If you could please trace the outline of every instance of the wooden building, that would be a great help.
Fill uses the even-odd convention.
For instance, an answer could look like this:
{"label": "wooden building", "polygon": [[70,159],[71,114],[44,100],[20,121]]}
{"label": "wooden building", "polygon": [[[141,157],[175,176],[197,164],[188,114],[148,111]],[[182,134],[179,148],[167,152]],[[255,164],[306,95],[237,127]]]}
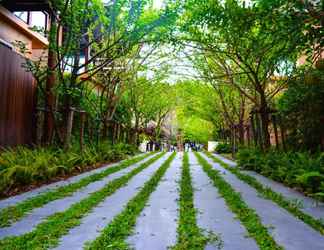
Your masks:
{"label": "wooden building", "polygon": [[[0,101],[0,147],[13,146],[23,144],[32,144],[35,138],[36,126],[35,122],[36,88],[35,82],[31,73],[26,71],[21,65],[26,62],[24,56],[36,61],[41,55],[46,57],[48,46],[48,41],[44,34],[32,30],[35,24],[42,26],[44,32],[48,27],[48,13],[47,15],[48,6],[47,1],[30,1],[22,0],[18,1],[8,0],[4,0],[0,2]],[[20,50],[15,46],[18,42],[23,43],[29,52],[22,54]]]}

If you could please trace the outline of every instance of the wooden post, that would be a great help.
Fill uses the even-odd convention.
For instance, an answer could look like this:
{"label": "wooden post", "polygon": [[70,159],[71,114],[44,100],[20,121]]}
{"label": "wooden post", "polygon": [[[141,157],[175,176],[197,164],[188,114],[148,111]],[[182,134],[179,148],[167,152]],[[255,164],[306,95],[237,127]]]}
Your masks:
{"label": "wooden post", "polygon": [[90,123],[90,119],[89,116],[87,120],[88,126],[89,133],[88,131],[89,135],[89,140],[92,141],[93,139],[93,134],[94,134],[93,130],[93,126],[91,122]]}
{"label": "wooden post", "polygon": [[95,131],[96,135],[95,133],[96,146],[99,146],[99,143],[101,139],[101,132],[100,123],[100,119],[97,117],[96,116],[95,123],[96,121],[95,127]]}
{"label": "wooden post", "polygon": [[112,122],[111,125],[110,129],[111,127],[111,143],[114,144],[115,144],[116,130],[116,123],[114,122]]}
{"label": "wooden post", "polygon": [[124,133],[125,130],[121,125],[120,130],[120,142],[126,143],[125,142],[125,131]]}
{"label": "wooden post", "polygon": [[249,125],[247,125],[246,127],[246,131],[248,146],[252,145],[251,144],[251,138],[250,135],[251,137],[250,132],[251,126]]}
{"label": "wooden post", "polygon": [[235,142],[234,133],[234,128],[232,124],[230,127],[230,143],[231,147],[232,151],[231,149],[232,157],[234,154],[234,140]]}
{"label": "wooden post", "polygon": [[254,113],[251,113],[250,118],[251,126],[253,134],[253,137],[255,148],[258,144],[258,137],[257,132],[255,126],[255,124]]}
{"label": "wooden post", "polygon": [[279,116],[279,124],[281,133],[281,137],[283,149],[286,153],[287,150],[286,145],[285,128],[283,124],[282,120]]}
{"label": "wooden post", "polygon": [[121,125],[119,122],[117,125],[117,141],[119,144],[120,140],[121,129]]}
{"label": "wooden post", "polygon": [[278,134],[277,125],[276,118],[275,114],[273,114],[271,115],[274,129],[275,137],[276,145],[276,149],[279,149],[279,143]]}
{"label": "wooden post", "polygon": [[70,145],[70,141],[72,132],[73,124],[74,111],[75,111],[72,107],[68,112],[66,133],[64,143],[64,149],[67,150],[69,149]]}
{"label": "wooden post", "polygon": [[84,146],[84,130],[86,118],[86,113],[85,111],[81,111],[80,114],[80,139],[79,144],[80,142],[80,148],[81,152],[83,152]]}

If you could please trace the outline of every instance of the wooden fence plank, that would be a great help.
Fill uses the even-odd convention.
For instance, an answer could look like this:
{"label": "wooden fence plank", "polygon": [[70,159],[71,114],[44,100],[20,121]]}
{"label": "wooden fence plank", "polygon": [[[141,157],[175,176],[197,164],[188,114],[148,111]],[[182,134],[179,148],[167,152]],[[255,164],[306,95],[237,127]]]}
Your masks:
{"label": "wooden fence plank", "polygon": [[24,58],[7,47],[0,45],[0,146],[14,146],[22,144],[33,144],[36,126],[35,121],[36,87],[35,82],[31,73],[25,71],[25,69],[21,66],[24,62]]}

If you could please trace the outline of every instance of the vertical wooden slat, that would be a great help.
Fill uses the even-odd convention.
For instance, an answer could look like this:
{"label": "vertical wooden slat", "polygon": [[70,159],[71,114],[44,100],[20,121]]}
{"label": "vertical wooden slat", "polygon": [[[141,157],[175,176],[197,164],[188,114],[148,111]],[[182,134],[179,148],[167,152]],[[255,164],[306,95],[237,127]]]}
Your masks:
{"label": "vertical wooden slat", "polygon": [[32,144],[34,141],[34,130],[36,126],[34,117],[36,100],[36,88],[32,73],[26,72],[22,65],[25,59],[5,46],[0,45],[0,123],[0,146],[14,146],[22,144]]}

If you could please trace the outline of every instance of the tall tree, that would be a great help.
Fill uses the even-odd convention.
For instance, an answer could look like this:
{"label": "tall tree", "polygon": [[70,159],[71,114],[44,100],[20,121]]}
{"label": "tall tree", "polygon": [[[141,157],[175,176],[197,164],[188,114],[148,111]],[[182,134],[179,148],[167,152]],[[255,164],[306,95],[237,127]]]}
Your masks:
{"label": "tall tree", "polygon": [[[262,145],[265,149],[270,146],[269,123],[269,113],[271,112],[272,100],[274,96],[286,86],[287,79],[285,76],[293,70],[297,56],[296,46],[298,42],[295,36],[287,38],[291,29],[298,29],[300,33],[302,29],[298,24],[293,27],[285,27],[285,22],[273,12],[268,12],[256,5],[246,5],[244,2],[232,0],[212,2],[204,1],[189,1],[186,7],[187,13],[184,17],[184,22],[183,29],[186,33],[182,39],[186,42],[188,46],[193,46],[207,58],[206,63],[218,64],[223,69],[223,73],[214,75],[215,80],[226,81],[254,104],[257,111],[260,115],[262,126],[262,135],[263,140]],[[240,78],[244,75],[244,81]],[[272,25],[274,21],[277,25]]]}
{"label": "tall tree", "polygon": [[[44,131],[48,127],[61,127],[61,133],[56,133],[61,142],[67,140],[69,132],[70,111],[72,107],[77,107],[83,97],[84,82],[96,82],[96,75],[100,81],[111,81],[109,89],[112,103],[116,102],[112,94],[121,81],[122,76],[129,69],[115,70],[124,65],[126,60],[132,57],[134,50],[144,43],[160,41],[163,34],[162,30],[174,23],[177,13],[177,6],[166,4],[165,8],[158,10],[152,10],[148,1],[136,0],[128,1],[118,0],[105,4],[98,0],[56,0],[50,2],[50,7],[53,14],[53,23],[57,24],[51,26],[49,64],[47,65],[28,60],[25,67],[35,75],[44,98],[46,114]],[[115,105],[110,105],[106,111],[106,118],[110,119],[114,113]],[[53,100],[56,89],[60,89],[61,97],[55,96],[58,110],[54,111]],[[52,140],[52,131],[45,134],[44,141],[48,142]],[[49,79],[45,89],[43,85],[46,79]],[[59,33],[63,29],[63,42]],[[53,85],[54,74],[57,77]],[[109,80],[104,77],[110,74]],[[58,118],[56,111],[61,113]],[[63,144],[68,145],[68,141]],[[62,123],[60,120],[62,114]]]}

